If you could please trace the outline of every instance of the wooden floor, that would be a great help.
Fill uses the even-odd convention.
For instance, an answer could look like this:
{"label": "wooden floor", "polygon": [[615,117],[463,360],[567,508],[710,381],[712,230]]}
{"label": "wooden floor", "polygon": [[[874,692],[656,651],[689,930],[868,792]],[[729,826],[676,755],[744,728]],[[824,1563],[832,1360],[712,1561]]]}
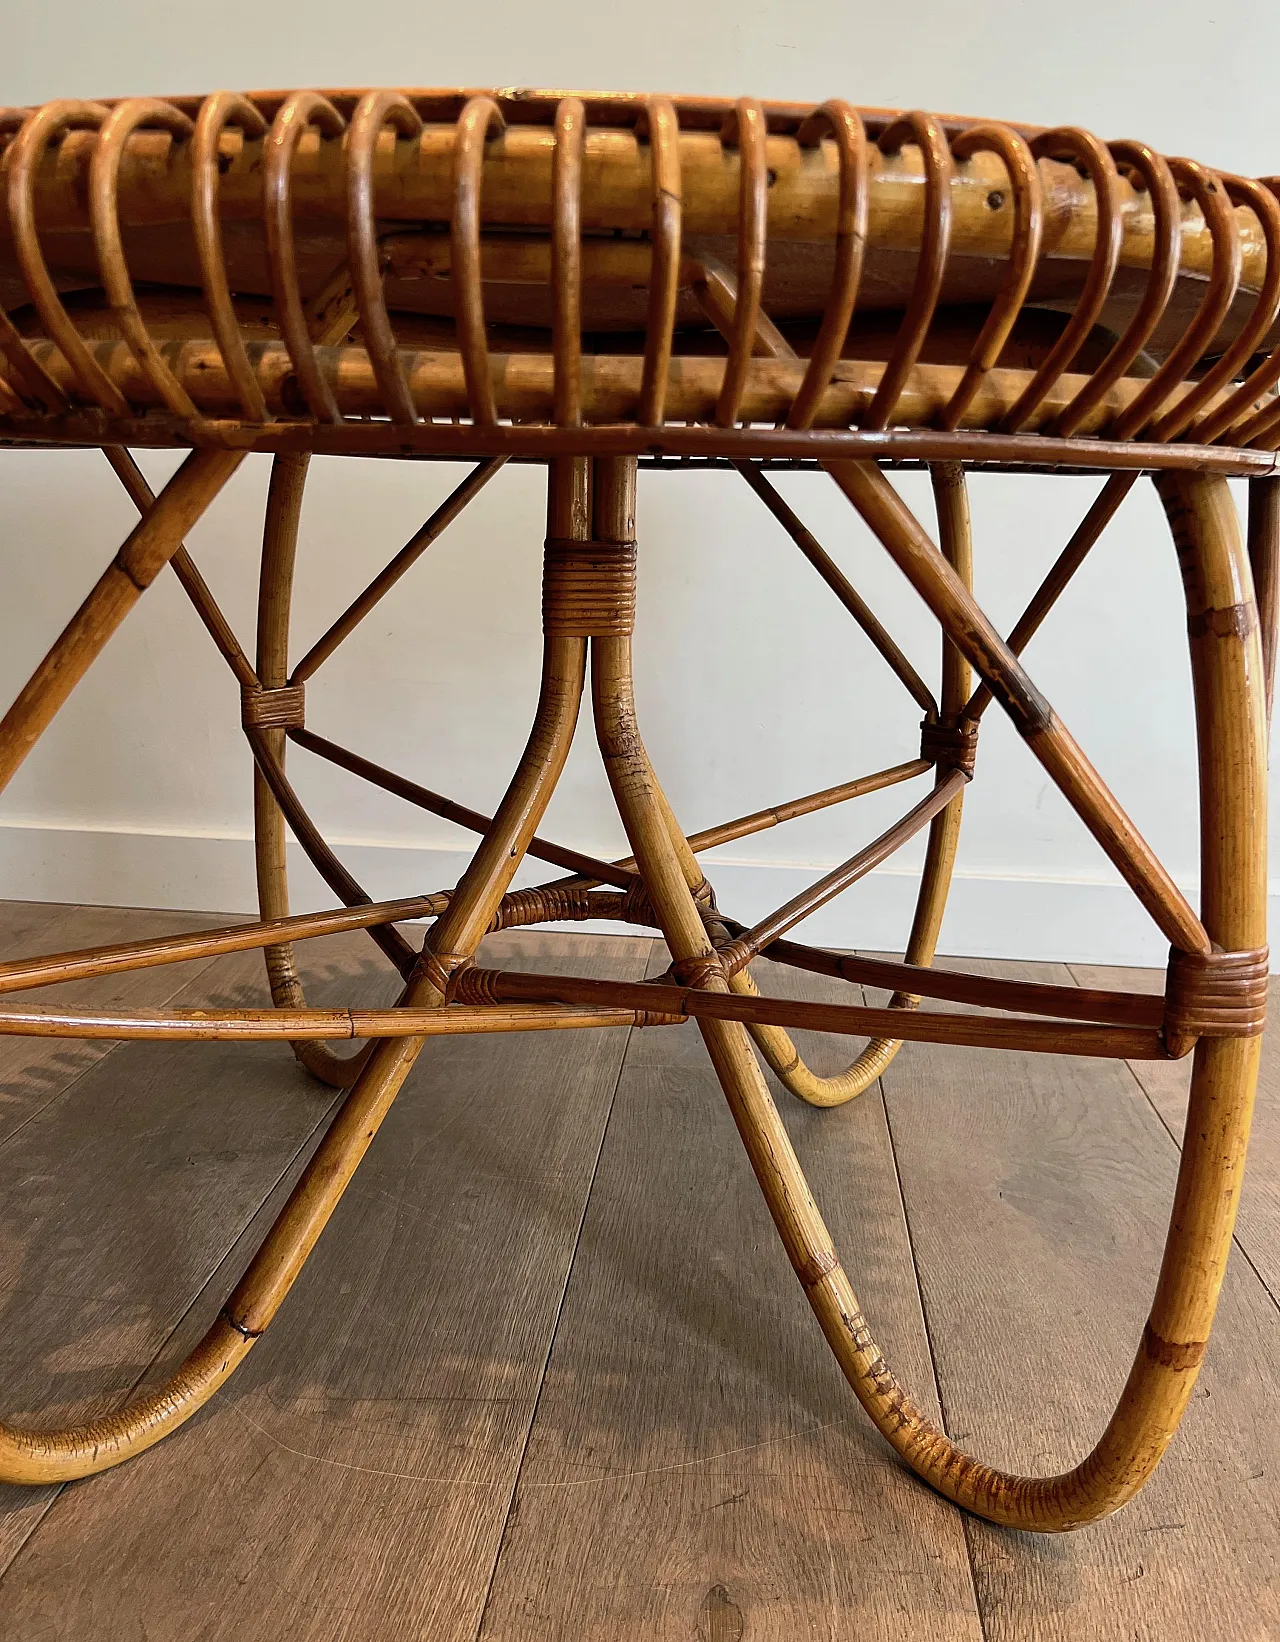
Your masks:
{"label": "wooden floor", "polygon": [[[129,1466],[61,1490],[0,1489],[0,1636],[24,1639],[537,1639],[970,1639],[991,1642],[1280,1638],[1280,1052],[1269,1058],[1233,1260],[1207,1365],[1182,1430],[1155,1481],[1119,1518],[1069,1537],[1025,1537],[968,1520],[913,1481],[873,1432],[829,1357],[775,1238],[693,1027],[438,1041],[426,1051],[280,1316],[238,1376],[189,1426]],[[1039,1472],[1070,1464],[1097,1432],[1122,1383],[1149,1301],[1171,1195],[1187,1069],[907,1046],[877,1089],[841,1111],[812,1111],[783,1096],[788,1125],[887,1355],[952,1434],[991,1459]],[[0,1382],[5,1416],[69,1420],[104,1410],[175,1363],[215,1314],[320,1133],[333,1099],[278,1045],[67,1044],[0,1038]],[[219,922],[186,915],[0,903],[0,948],[9,956]],[[102,1004],[266,1000],[257,953],[59,989]],[[636,979],[663,961],[652,941],[516,933],[491,943],[504,962]],[[313,1002],[388,999],[393,987],[367,936],[350,935],[301,948]],[[1120,983],[1119,972],[1023,965],[1008,970],[1078,984]],[[836,996],[817,979],[763,966],[769,990]]]}

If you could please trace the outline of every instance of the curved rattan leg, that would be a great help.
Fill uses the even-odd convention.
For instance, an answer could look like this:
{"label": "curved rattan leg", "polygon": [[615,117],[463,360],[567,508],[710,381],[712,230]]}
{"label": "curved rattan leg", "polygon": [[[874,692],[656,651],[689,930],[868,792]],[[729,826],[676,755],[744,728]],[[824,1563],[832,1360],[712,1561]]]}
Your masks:
{"label": "curved rattan leg", "polygon": [[[264,690],[281,689],[288,681],[288,643],[298,529],[310,456],[290,453],[274,457],[265,520],[259,594],[257,634],[257,673]],[[286,819],[261,769],[255,764],[253,778],[255,861],[260,913],[266,921],[289,916]],[[291,1046],[299,1062],[319,1080],[334,1088],[352,1088],[373,1049],[369,1043],[353,1054],[341,1055],[319,1042],[294,1041]],[[265,947],[264,957],[273,1003],[283,1009],[306,1007],[292,942]],[[286,730],[267,726],[260,731],[274,760],[284,766]]]}
{"label": "curved rattan leg", "polygon": [[[813,1107],[830,1108],[840,1106],[859,1096],[877,1080],[901,1048],[901,1040],[875,1037],[844,1072],[826,1076],[816,1073],[803,1058],[785,1028],[754,1024],[747,1028],[767,1064],[790,1093]],[[959,834],[963,799],[963,789],[930,824],[926,857],[905,962],[924,967],[932,963],[949,891]],[[729,977],[731,990],[742,995],[756,995],[758,989],[746,968]],[[890,1003],[895,1007],[915,1007],[919,1000],[906,994],[895,994]]]}
{"label": "curved rattan leg", "polygon": [[[1053,1477],[1024,1477],[989,1466],[960,1449],[916,1406],[886,1364],[842,1267],[753,1053],[748,1033],[738,1024],[704,1019],[698,1022],[775,1224],[830,1346],[857,1397],[888,1441],[922,1478],[956,1503],[998,1523],[1028,1530],[1063,1531],[1109,1515],[1133,1496],[1156,1466],[1186,1407],[1205,1348],[1231,1241],[1259,1056],[1257,1037],[1203,1038],[1198,1043],[1175,1202],[1155,1299],[1126,1387],[1098,1444],[1076,1467]],[[1265,707],[1262,663],[1248,566],[1225,481],[1187,474],[1161,479],[1187,578],[1200,747],[1204,918],[1214,940],[1227,951],[1262,946],[1265,934]],[[632,695],[629,638],[593,639],[592,685],[598,736],[616,799],[678,974],[714,991],[727,985],[687,884],[643,755]]]}
{"label": "curved rattan leg", "polygon": [[[747,1028],[768,1065],[788,1092],[812,1106],[826,1108],[841,1106],[861,1094],[876,1081],[900,1049],[901,1039],[874,1038],[844,1072],[826,1077],[814,1072],[803,1059],[788,1032],[778,1027],[753,1025]],[[952,879],[962,817],[963,788],[931,823],[925,859],[905,959],[911,965],[927,967],[933,962]],[[963,470],[959,463],[937,463],[930,470],[939,524],[940,546],[967,586],[972,586],[972,552],[969,507]],[[943,724],[957,723],[969,696],[971,678],[968,663],[944,633],[942,643],[941,715]],[[730,978],[732,991],[752,996],[757,990],[746,968]],[[915,1008],[919,1000],[907,994],[894,994],[892,1007]]]}
{"label": "curved rattan leg", "polygon": [[[38,1484],[68,1481],[107,1469],[146,1450],[194,1414],[230,1376],[271,1322],[333,1212],[423,1046],[423,1038],[399,1038],[377,1043],[282,1211],[218,1319],[168,1383],[107,1417],[57,1431],[31,1431],[0,1425],[0,1482]],[[547,636],[539,701],[529,740],[501,805],[446,909],[432,929],[420,963],[406,990],[406,1002],[420,1008],[444,1005],[448,975],[471,958],[491,924],[562,771],[574,733],[584,680],[586,643],[581,637]],[[575,460],[553,463],[550,535],[585,535],[586,464]]]}

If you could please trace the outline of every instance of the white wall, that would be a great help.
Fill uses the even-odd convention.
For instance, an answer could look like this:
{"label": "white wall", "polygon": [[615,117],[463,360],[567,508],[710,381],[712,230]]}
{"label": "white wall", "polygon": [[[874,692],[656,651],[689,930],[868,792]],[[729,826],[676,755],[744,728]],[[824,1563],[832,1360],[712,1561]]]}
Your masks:
{"label": "white wall", "polygon": [[[1250,173],[1280,172],[1280,135],[1270,94],[1280,53],[1280,11],[1228,0],[1216,5],[1085,0],[1069,10],[1008,0],[893,8],[860,0],[532,5],[497,0],[471,7],[380,0],[201,5],[65,0],[54,10],[3,0],[0,98],[13,105],[59,96],[340,84],[535,84],[852,100],[1084,125]],[[690,830],[913,755],[918,713],[753,496],[730,474],[642,476],[639,695],[650,752]],[[167,572],[146,597],[0,801],[0,895],[233,910],[253,905],[248,765],[232,682]],[[535,469],[507,469],[310,686],[309,720],[315,728],[478,808],[494,804],[527,729],[537,671],[542,479]],[[1155,497],[1144,483],[1131,496],[1028,658],[1034,674],[1179,881],[1194,891],[1197,853],[1188,671],[1174,558]],[[987,718],[943,951],[1160,962],[1162,943],[1084,830],[995,711]],[[99,453],[5,453],[0,525],[0,699],[11,698],[129,528],[132,510]],[[294,654],[304,648],[458,479],[455,466],[315,460],[303,524]],[[436,889],[456,878],[465,836],[294,752],[291,767],[312,810],[375,895]],[[979,591],[995,621],[1008,626],[1097,490],[1098,480],[977,476],[972,483]],[[727,910],[750,917],[780,902],[880,829],[913,789],[901,789],[755,836],[717,853],[711,871]],[[929,676],[937,677],[936,637],[920,606],[827,480],[788,474],[779,483]],[[267,461],[252,457],[192,537],[193,553],[248,644]],[[904,856],[809,923],[807,935],[836,944],[901,948],[919,853]],[[591,745],[584,734],[543,831],[593,852],[623,847]],[[300,868],[297,909],[332,899]],[[929,518],[927,482],[908,474],[902,489]],[[151,455],[143,463],[157,483],[177,458]]]}

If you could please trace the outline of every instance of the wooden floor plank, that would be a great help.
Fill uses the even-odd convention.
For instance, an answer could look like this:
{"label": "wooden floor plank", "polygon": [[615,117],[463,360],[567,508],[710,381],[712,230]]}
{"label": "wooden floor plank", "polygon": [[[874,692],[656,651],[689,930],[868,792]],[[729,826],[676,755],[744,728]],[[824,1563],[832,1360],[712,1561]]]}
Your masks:
{"label": "wooden floor plank", "polygon": [[[1183,1430],[1150,1488],[1121,1515],[1080,1534],[1040,1539],[968,1522],[906,1475],[871,1429],[834,1368],[780,1250],[692,1027],[634,1033],[584,1221],[580,1221],[610,1100],[607,1033],[432,1045],[274,1329],[225,1392],[183,1432],[134,1464],[64,1491],[0,1491],[0,1580],[0,1634],[11,1639],[147,1637],[473,1638],[484,1609],[484,1640],[673,1637],[725,1642],[855,1635],[996,1642],[1177,1642],[1206,1635],[1248,1642],[1280,1636],[1280,1314],[1246,1261],[1233,1260],[1208,1362]],[[1071,1462],[1095,1435],[1123,1378],[1148,1303],[1168,1213],[1185,1069],[1107,1064],[910,1045],[886,1075],[888,1108],[950,1429],[985,1456],[1038,1471]],[[329,1099],[277,1045],[125,1045],[50,1091],[0,1150],[0,1373],[6,1412],[57,1405],[70,1418],[108,1405],[155,1355],[171,1366],[221,1305],[314,1142]],[[778,1098],[886,1354],[926,1405],[934,1391],[884,1109],[874,1092],[844,1110],[818,1113]],[[1239,1236],[1259,1271],[1274,1274],[1274,1059],[1269,1049]],[[301,946],[313,1001],[389,997],[395,983],[364,935]],[[509,933],[502,962],[637,975],[648,943]],[[221,959],[182,998],[263,998],[258,955]],[[0,943],[35,951],[70,909],[0,906]],[[826,997],[825,982],[767,967],[768,990]],[[1134,974],[1076,969],[1081,984],[1155,985]],[[1065,981],[1065,970],[1018,965],[1002,972]],[[814,1058],[831,1068],[845,1046],[829,1040]],[[550,1367],[534,1402],[562,1296]]]}
{"label": "wooden floor plank", "polygon": [[[82,1073],[0,1146],[0,1369],[4,1417],[51,1425],[80,1419],[119,1405],[330,1105],[332,1094],[299,1069],[285,1044],[121,1044]],[[300,948],[303,971],[319,1000],[336,989],[371,1002],[387,1000],[397,981],[363,934],[354,934]],[[220,959],[178,994],[183,1004],[264,1002],[267,998],[261,954],[250,952]],[[56,1490],[0,1487],[0,1569],[8,1564],[42,1516]],[[141,933],[152,917],[146,913],[135,930],[116,924],[126,934]],[[101,990],[114,994],[119,982],[106,981]]]}
{"label": "wooden floor plank", "polygon": [[[25,949],[28,941],[38,937],[40,931],[65,913],[70,908],[64,903],[13,901],[0,900],[0,954],[7,958]],[[125,909],[124,917],[136,917],[135,909]]]}
{"label": "wooden floor plank", "polygon": [[[980,1633],[960,1518],[903,1472],[863,1416],[830,1357],[780,1247],[694,1025],[634,1033],[483,1626],[484,1642],[536,1639],[702,1638],[704,1642],[858,1636],[977,1638]],[[881,1100],[875,1091],[840,1111],[813,1111],[777,1091],[798,1149],[888,1338],[918,1381],[928,1384],[930,1367]],[[850,1044],[828,1040],[817,1053],[824,1071],[844,1062]],[[761,964],[769,991],[794,993],[793,973]],[[805,976],[803,993],[850,997],[849,989]]]}
{"label": "wooden floor plank", "polygon": [[[130,1465],[64,1492],[0,1584],[7,1642],[43,1636],[53,1612],[68,1636],[228,1637],[474,1638],[625,1046],[625,1032],[593,1032],[439,1040],[425,1053],[281,1314],[236,1378],[184,1431]],[[497,938],[502,960],[636,978],[643,972],[649,940],[594,941],[521,932]],[[189,1106],[217,1105],[219,1078],[194,1065],[183,1084]],[[198,1332],[211,1291],[179,1333]]]}
{"label": "wooden floor plank", "polygon": [[[0,903],[0,957],[12,959],[213,927],[236,920],[218,915],[32,903]],[[0,1036],[0,1144],[115,1046],[105,1041],[41,1039]],[[22,997],[49,1008],[92,1004],[104,1008],[158,1007],[196,979],[211,961],[204,959],[45,988],[0,1000],[7,1003]]]}
{"label": "wooden floor plank", "polygon": [[[1264,1036],[1258,1089],[1235,1239],[1255,1268],[1276,1301],[1280,1304],[1280,1036],[1273,1025]],[[1191,1062],[1189,1058],[1180,1061],[1132,1063],[1130,1069],[1178,1143],[1184,1126]],[[1072,965],[1071,971],[1081,985],[1162,993],[1166,974],[1161,970]],[[1280,1019],[1280,979],[1271,981],[1271,1020]]]}
{"label": "wooden floor plank", "polygon": [[[1149,1306],[1170,1209],[1177,1158],[1168,1134],[1125,1066],[1103,1062],[909,1044],[885,1075],[884,1085],[949,1430],[967,1448],[996,1463],[1039,1474],[1068,1466],[1096,1439],[1123,1383]],[[1280,1421],[1280,1315],[1247,1263],[1236,1259],[1229,1269],[1213,1343],[1183,1427],[1153,1481],[1123,1513],[1080,1533],[1058,1537],[1022,1536],[970,1521],[970,1537],[987,1642],[1150,1641],[1214,1636],[1248,1642],[1280,1635]],[[1062,966],[973,964],[976,970],[1070,983]]]}

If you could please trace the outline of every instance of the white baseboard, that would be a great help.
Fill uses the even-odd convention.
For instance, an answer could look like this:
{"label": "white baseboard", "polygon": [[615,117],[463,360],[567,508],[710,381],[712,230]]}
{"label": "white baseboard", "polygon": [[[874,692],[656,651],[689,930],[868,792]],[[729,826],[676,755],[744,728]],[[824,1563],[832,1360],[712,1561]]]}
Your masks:
{"label": "white baseboard", "polygon": [[[69,827],[0,822],[0,898],[252,914],[255,904],[252,839],[242,836]],[[1100,878],[1001,874],[961,870],[956,873],[939,949],[943,955],[1163,966],[1168,947],[1125,885]],[[908,869],[884,867],[808,920],[797,938],[833,947],[901,951],[909,928],[917,879]],[[461,851],[375,842],[335,840],[333,847],[375,899],[432,891],[454,884],[468,859]],[[746,922],[785,902],[832,864],[781,864],[720,857],[712,852],[705,859],[722,908]],[[296,847],[290,858],[292,910],[304,911],[334,905],[334,899]],[[554,869],[526,862],[517,884],[556,876]],[[628,932],[617,924],[563,926],[615,934]],[[1280,884],[1270,898],[1280,904]],[[1181,886],[1194,899],[1195,885]]]}

